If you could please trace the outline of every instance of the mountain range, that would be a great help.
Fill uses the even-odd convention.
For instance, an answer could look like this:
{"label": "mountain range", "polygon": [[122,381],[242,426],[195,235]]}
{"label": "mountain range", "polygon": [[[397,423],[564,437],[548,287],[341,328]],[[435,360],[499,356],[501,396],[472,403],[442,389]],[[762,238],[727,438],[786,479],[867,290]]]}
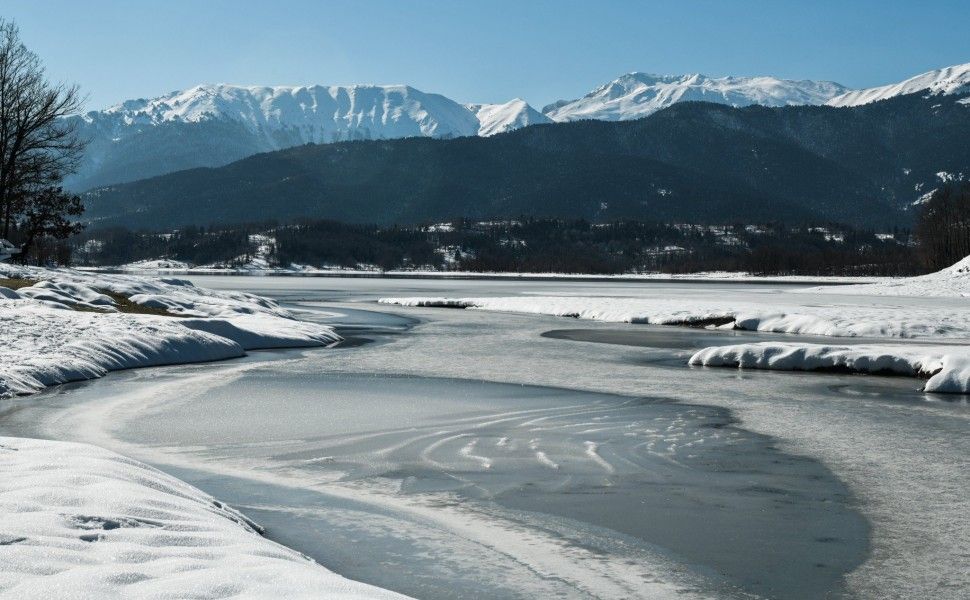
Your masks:
{"label": "mountain range", "polygon": [[148,228],[321,218],[353,223],[406,224],[465,218],[484,220],[530,216],[586,219],[595,222],[629,219],[678,223],[839,222],[872,229],[911,224],[914,204],[944,182],[964,178],[970,171],[970,95],[909,94],[857,106],[734,107],[710,102],[680,102],[640,120],[625,121],[582,121],[531,126],[491,137],[464,136],[451,139],[410,138],[306,145],[252,156],[222,167],[191,169],[129,183],[98,188],[85,193],[86,217],[96,224]]}
{"label": "mountain range", "polygon": [[79,170],[64,183],[68,188],[79,191],[110,184],[123,183],[189,168],[221,166],[251,155],[311,143],[319,144],[353,140],[417,137],[446,138],[495,135],[531,125],[590,119],[612,121],[640,119],[679,102],[704,101],[739,107],[754,105],[770,106],[817,105],[850,106],[917,91],[956,93],[970,85],[970,64],[929,72],[892,86],[852,91],[834,82],[784,80],[771,77],[707,77],[703,75],[662,76],[630,72],[576,100],[563,100],[545,107],[541,112],[519,98],[502,104],[459,103],[444,96],[401,85],[382,86],[374,85],[283,87],[238,86],[223,84],[202,85],[151,99],[130,100],[106,109],[71,117],[89,145]]}

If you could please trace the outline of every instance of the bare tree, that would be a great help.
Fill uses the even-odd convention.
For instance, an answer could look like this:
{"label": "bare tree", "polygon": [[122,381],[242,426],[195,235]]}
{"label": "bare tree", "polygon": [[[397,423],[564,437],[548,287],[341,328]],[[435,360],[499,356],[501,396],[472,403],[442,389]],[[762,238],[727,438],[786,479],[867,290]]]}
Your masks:
{"label": "bare tree", "polygon": [[970,255],[970,183],[965,183],[959,186],[955,184],[947,185],[934,192],[928,201],[923,204],[916,226],[916,235],[920,257],[924,264],[931,270],[938,270],[949,266]]}
{"label": "bare tree", "polygon": [[0,237],[8,237],[19,219],[38,212],[30,207],[39,200],[49,204],[52,188],[75,169],[86,145],[78,136],[73,121],[63,118],[79,111],[84,103],[77,86],[48,82],[41,60],[23,44],[16,23],[0,18]]}

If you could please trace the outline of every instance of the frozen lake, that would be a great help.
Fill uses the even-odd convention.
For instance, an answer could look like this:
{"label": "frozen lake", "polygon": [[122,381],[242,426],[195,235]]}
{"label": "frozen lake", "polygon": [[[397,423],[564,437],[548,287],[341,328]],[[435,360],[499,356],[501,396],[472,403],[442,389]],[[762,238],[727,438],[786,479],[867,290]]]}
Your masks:
{"label": "frozen lake", "polygon": [[[602,282],[536,282],[243,277],[198,277],[197,285],[252,291],[306,308],[308,317],[336,324],[348,341],[334,350],[257,353],[238,361],[120,373],[9,402],[0,419],[2,433],[89,441],[154,464],[231,503],[267,527],[267,534],[347,576],[423,598],[600,597],[908,597],[931,589],[933,598],[967,595],[968,423],[967,403],[924,396],[909,379],[817,374],[724,371],[686,368],[686,355],[699,346],[779,337],[441,309],[405,309],[372,304],[378,296],[564,294],[618,296],[732,294],[767,303],[785,291],[778,285]],[[806,297],[811,302],[865,303],[870,298]]]}

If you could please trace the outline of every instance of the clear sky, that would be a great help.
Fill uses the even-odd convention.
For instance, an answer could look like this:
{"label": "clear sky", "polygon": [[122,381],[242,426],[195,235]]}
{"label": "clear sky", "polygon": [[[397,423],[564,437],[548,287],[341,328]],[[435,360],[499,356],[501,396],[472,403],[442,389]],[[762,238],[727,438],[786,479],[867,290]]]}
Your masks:
{"label": "clear sky", "polygon": [[465,102],[500,102],[519,96],[539,108],[559,98],[575,98],[625,72],[636,70],[664,74],[773,75],[784,78],[833,80],[855,88],[890,83],[927,70],[970,61],[970,0],[680,0],[676,1],[622,0],[257,0],[0,0],[0,15],[18,21],[25,42],[43,58],[53,79],[78,83],[89,96],[88,109],[102,108],[128,98],[150,97],[196,84],[213,82],[271,85],[374,83],[404,83]]}

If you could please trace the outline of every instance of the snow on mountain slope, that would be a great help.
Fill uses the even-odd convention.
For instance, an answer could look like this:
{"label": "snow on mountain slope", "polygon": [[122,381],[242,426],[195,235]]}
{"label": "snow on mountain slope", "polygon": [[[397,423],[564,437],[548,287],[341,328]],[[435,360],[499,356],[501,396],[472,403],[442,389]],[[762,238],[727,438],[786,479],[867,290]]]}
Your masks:
{"label": "snow on mountain slope", "polygon": [[464,136],[489,135],[549,120],[523,101],[517,99],[504,104],[466,106],[441,95],[426,93],[405,85],[375,85],[280,87],[240,86],[217,84],[198,86],[151,99],[130,100],[107,109],[73,117],[81,136],[90,142],[77,173],[64,182],[68,188],[80,191],[109,184],[120,183],[190,168],[221,166],[250,155],[311,143],[328,143],[349,140],[419,137],[447,138]]}
{"label": "snow on mountain slope", "polygon": [[203,121],[222,119],[240,122],[250,131],[264,135],[269,146],[277,145],[272,133],[287,129],[297,134],[302,142],[322,143],[357,137],[390,138],[416,136],[437,137],[475,135],[478,129],[477,118],[461,105],[439,94],[428,94],[404,85],[383,86],[369,85],[289,87],[250,87],[216,84],[198,86],[149,100],[131,100],[100,112],[88,113],[84,118],[88,123],[98,119],[111,120],[119,131],[138,125],[159,125],[166,122],[198,123]]}
{"label": "snow on mountain slope", "polygon": [[572,121],[586,119],[618,121],[642,118],[678,102],[691,101],[704,101],[726,104],[738,107],[756,104],[770,106],[809,104],[822,104],[831,98],[845,92],[846,88],[834,82],[805,80],[799,81],[777,79],[773,77],[732,77],[712,78],[702,75],[663,76],[634,72],[625,75],[594,90],[580,99],[569,101],[560,101],[544,108],[543,113],[554,121]]}
{"label": "snow on mountain slope", "polygon": [[478,135],[485,137],[521,128],[526,126],[554,122],[549,118],[536,110],[523,100],[517,98],[503,104],[465,104],[467,108],[475,114],[479,122]]}
{"label": "snow on mountain slope", "polygon": [[970,93],[970,63],[935,70],[924,73],[894,84],[848,92],[830,99],[826,104],[830,106],[857,106],[891,98],[896,96],[926,91],[930,94],[953,94]]}

